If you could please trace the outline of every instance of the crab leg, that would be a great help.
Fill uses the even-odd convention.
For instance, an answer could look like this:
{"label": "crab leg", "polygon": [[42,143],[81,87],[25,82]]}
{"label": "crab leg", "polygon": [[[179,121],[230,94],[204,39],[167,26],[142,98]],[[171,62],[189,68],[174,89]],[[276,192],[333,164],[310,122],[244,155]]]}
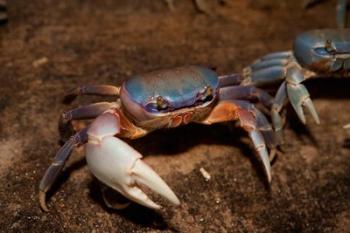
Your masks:
{"label": "crab leg", "polygon": [[292,51],[279,51],[281,52],[276,52],[270,53],[264,56],[260,59],[257,61],[261,60],[265,60],[278,59],[285,59],[290,57],[291,55],[292,57]]}
{"label": "crab leg", "polygon": [[89,95],[108,96],[119,96],[119,94],[120,88],[115,86],[109,85],[82,85],[82,86],[75,88],[74,89],[69,91],[69,93],[65,96],[64,101],[66,103],[71,103],[77,96],[82,95]]}
{"label": "crab leg", "polygon": [[263,124],[257,122],[262,120],[261,118],[257,119],[255,115],[251,112],[242,107],[239,102],[231,100],[222,100],[216,105],[208,117],[199,123],[206,124],[210,124],[227,121],[239,120],[241,127],[247,131],[254,145],[256,151],[260,157],[263,163],[265,172],[269,182],[271,182],[271,169],[269,157],[263,136],[258,128],[258,123],[261,127]]}
{"label": "crab leg", "polygon": [[105,102],[101,102],[99,103],[95,103],[84,106],[64,112],[61,116],[60,121],[61,122],[65,123],[69,122],[73,120],[92,119],[96,117],[104,112],[109,109],[117,107],[116,103]]}
{"label": "crab leg", "polygon": [[77,133],[73,136],[60,148],[55,157],[52,163],[45,173],[43,177],[40,182],[39,189],[39,197],[40,205],[43,210],[48,211],[46,203],[46,193],[51,187],[57,178],[64,166],[66,161],[70,157],[71,152],[74,148],[83,144],[87,142],[88,137],[87,132],[87,128],[84,128]]}
{"label": "crab leg", "polygon": [[[124,209],[130,205],[130,201],[128,201],[125,197],[118,193],[113,193],[113,195],[114,195],[118,194],[119,196],[118,200],[113,199],[113,203],[111,203],[108,196],[108,192],[112,191],[111,190],[109,187],[100,182],[100,188],[103,200],[106,206],[111,209],[115,209],[117,210]],[[124,199],[120,200],[120,198],[121,197]]]}
{"label": "crab leg", "polygon": [[[242,82],[245,85],[249,85],[262,86],[272,84],[283,81],[283,80],[285,76],[285,68],[282,66],[275,66],[267,67],[261,66],[264,68],[260,69],[256,69],[252,68],[249,67],[244,69],[243,71],[245,78]],[[266,64],[266,61],[262,61],[262,62]]]}
{"label": "crab leg", "polygon": [[241,74],[235,73],[236,74],[232,74],[226,75],[218,76],[219,82],[219,86],[222,87],[234,85],[239,85],[241,83],[242,79],[242,78]]}
{"label": "crab leg", "polygon": [[[225,100],[229,99],[234,100],[244,100],[258,99],[267,109],[271,110],[275,105],[274,99],[266,92],[260,89],[253,86],[234,86],[230,87],[226,87],[219,90],[219,100]],[[282,123],[278,114],[276,118],[276,116],[272,115],[272,119],[275,126],[276,131],[272,133],[272,129],[269,123],[264,114],[263,114],[250,103],[245,100],[243,106],[248,110],[254,113],[258,118],[263,120],[257,122],[264,122],[264,126],[268,129],[262,130],[264,137],[268,144],[269,148],[275,148],[282,140],[282,133],[275,134],[280,131],[276,130],[277,125],[279,127]]]}
{"label": "crab leg", "polygon": [[276,133],[278,138],[282,138],[282,134],[283,122],[281,118],[279,113],[282,109],[285,104],[286,104],[287,100],[287,94],[285,90],[286,90],[286,84],[284,81],[280,86],[276,94],[273,105],[271,109],[271,116],[272,122],[274,126],[274,129]]}
{"label": "crab leg", "polygon": [[264,68],[273,67],[281,67],[285,66],[288,62],[289,61],[288,57],[286,58],[274,58],[264,59],[257,61],[250,66],[250,69],[255,70],[259,70]]}
{"label": "crab leg", "polygon": [[234,99],[242,99],[246,100],[257,99],[267,108],[270,109],[273,103],[273,97],[263,90],[260,89],[253,86],[227,86],[229,87],[224,87],[219,89],[219,99],[221,100]]}
{"label": "crab leg", "polygon": [[141,205],[151,208],[156,209],[161,207],[152,201],[138,186],[140,184],[144,185],[176,205],[180,204],[179,200],[173,192],[163,180],[146,164],[141,160],[142,155],[132,148],[127,144],[115,136],[119,134],[121,129],[120,124],[120,118],[117,112],[110,111],[99,116],[91,125],[88,131],[88,142],[85,148],[86,152],[86,157],[88,166],[91,171],[101,182],[117,191],[129,199]]}
{"label": "crab leg", "polygon": [[[264,137],[266,143],[271,150],[274,150],[279,143],[278,143],[281,138],[277,138],[275,132],[274,132],[272,127],[267,119],[264,114],[251,103],[247,101],[241,100],[233,100],[234,103],[253,114],[256,120],[256,123],[257,129],[261,132]],[[271,151],[271,154],[275,152]],[[270,155],[270,157],[274,157],[272,156]]]}
{"label": "crab leg", "polygon": [[[292,57],[288,57],[290,63],[284,64],[286,57],[275,59],[279,57],[278,53],[274,53],[271,55],[267,55],[246,69],[247,81],[250,84],[263,85],[261,84],[269,83],[280,80],[284,80],[275,97],[271,114],[275,130],[278,131],[282,128],[282,120],[280,119],[279,112],[288,98],[290,101],[300,120],[304,123],[306,122],[302,107],[303,106],[311,113],[316,123],[319,123],[319,117],[311,100],[308,91],[302,83],[306,78],[302,73],[300,68],[297,64],[293,62]],[[267,61],[271,64],[276,64],[280,61],[282,65],[267,66]],[[286,56],[289,54],[284,52]]]}

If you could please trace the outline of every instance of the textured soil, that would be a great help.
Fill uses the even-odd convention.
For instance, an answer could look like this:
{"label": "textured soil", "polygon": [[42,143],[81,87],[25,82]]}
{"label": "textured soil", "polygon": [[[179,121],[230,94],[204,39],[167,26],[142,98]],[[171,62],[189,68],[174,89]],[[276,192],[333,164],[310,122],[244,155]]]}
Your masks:
{"label": "textured soil", "polygon": [[[123,211],[109,210],[103,203],[98,183],[88,170],[81,149],[73,153],[61,177],[47,199],[51,212],[43,213],[38,204],[38,183],[59,147],[57,120],[62,111],[100,99],[90,97],[80,98],[69,107],[61,101],[66,91],[80,84],[119,84],[131,74],[187,64],[208,64],[216,66],[220,74],[239,71],[255,59],[269,52],[290,49],[294,38],[300,33],[309,29],[335,27],[335,1],[327,1],[309,10],[303,10],[303,1],[244,0],[227,2],[226,6],[213,1],[207,1],[212,10],[212,17],[198,12],[190,0],[175,0],[175,12],[170,12],[162,0],[108,0],[98,1],[86,0],[64,1],[38,0],[28,1],[11,0],[8,4],[9,24],[1,26],[0,71],[0,232],[261,232],[350,232],[350,153],[349,144],[350,132],[343,129],[343,125],[350,123],[350,80],[313,80],[306,83],[321,117],[322,125],[316,125],[308,115],[307,126],[301,125],[290,107],[287,112],[285,152],[273,163],[273,179],[270,189],[266,183],[261,166],[244,131],[226,124],[211,126],[191,125],[171,130],[157,132],[130,143],[145,156],[144,160],[152,166],[171,187],[183,203],[177,208],[157,196],[151,196],[165,207],[154,212],[133,203]],[[209,172],[212,178],[207,182],[199,171],[200,167]]]}

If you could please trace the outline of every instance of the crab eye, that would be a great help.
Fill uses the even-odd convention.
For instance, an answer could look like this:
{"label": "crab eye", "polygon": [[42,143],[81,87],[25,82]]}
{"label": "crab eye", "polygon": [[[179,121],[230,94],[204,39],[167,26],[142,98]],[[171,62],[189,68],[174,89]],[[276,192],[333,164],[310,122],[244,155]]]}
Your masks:
{"label": "crab eye", "polygon": [[213,97],[213,89],[210,87],[207,86],[199,92],[199,96],[198,97],[200,98],[197,98],[201,101],[207,101],[212,99]]}
{"label": "crab eye", "polygon": [[156,105],[158,110],[164,110],[168,108],[168,102],[161,96],[157,96],[156,99]]}
{"label": "crab eye", "polygon": [[327,40],[324,47],[318,47],[313,50],[318,54],[318,55],[325,56],[335,55],[337,51],[336,50],[336,49],[333,44],[331,40]]}
{"label": "crab eye", "polygon": [[333,54],[337,53],[336,52],[336,49],[333,44],[331,40],[327,40],[325,45],[325,49],[326,49],[328,53]]}
{"label": "crab eye", "polygon": [[162,97],[160,96],[155,97],[157,98],[153,98],[153,100],[145,105],[145,109],[150,112],[160,112],[168,109],[169,106],[167,101]]}

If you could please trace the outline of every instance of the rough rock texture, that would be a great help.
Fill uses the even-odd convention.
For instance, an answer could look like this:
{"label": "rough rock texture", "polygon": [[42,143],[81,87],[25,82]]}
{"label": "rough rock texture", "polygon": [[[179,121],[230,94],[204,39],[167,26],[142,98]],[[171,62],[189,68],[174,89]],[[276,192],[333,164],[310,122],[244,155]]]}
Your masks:
{"label": "rough rock texture", "polygon": [[[8,4],[9,23],[1,27],[0,70],[0,232],[228,232],[350,232],[350,149],[344,143],[350,139],[350,132],[341,128],[350,121],[350,80],[314,80],[307,83],[321,117],[322,125],[316,125],[309,119],[307,127],[300,124],[293,111],[288,108],[288,122],[285,132],[287,141],[284,155],[279,157],[273,166],[273,181],[270,188],[266,185],[260,164],[245,133],[240,129],[224,124],[208,127],[193,125],[172,130],[157,132],[130,144],[145,155],[145,159],[164,179],[173,189],[183,203],[180,207],[174,207],[156,196],[154,198],[165,206],[159,211],[153,211],[134,204],[122,211],[113,211],[106,208],[102,201],[98,183],[86,168],[82,149],[74,152],[57,184],[49,196],[50,213],[43,213],[38,206],[38,182],[59,147],[57,121],[61,112],[84,103],[95,101],[100,98],[80,98],[70,106],[62,105],[62,97],[67,90],[84,83],[117,84],[130,75],[156,69],[186,64],[208,64],[216,66],[220,74],[239,71],[255,59],[269,52],[290,49],[294,37],[305,30],[318,28],[335,27],[335,1],[328,1],[310,10],[303,10],[302,1],[245,0],[239,1],[226,1],[227,5],[222,6],[213,1],[208,1],[213,10],[213,17],[197,13],[191,1],[177,0],[175,12],[169,12],[163,1],[147,0],[60,1],[42,0],[25,1],[11,0]],[[211,175],[210,181],[206,182],[199,170],[203,166]]]}

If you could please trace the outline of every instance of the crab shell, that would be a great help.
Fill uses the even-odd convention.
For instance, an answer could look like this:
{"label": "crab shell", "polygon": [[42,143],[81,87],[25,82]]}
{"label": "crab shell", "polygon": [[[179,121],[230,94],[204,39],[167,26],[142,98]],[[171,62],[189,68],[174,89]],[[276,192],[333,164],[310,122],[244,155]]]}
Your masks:
{"label": "crab shell", "polygon": [[[124,82],[121,88],[120,97],[124,113],[132,120],[134,124],[148,130],[153,130],[158,128],[177,127],[177,126],[202,119],[208,115],[217,100],[219,89],[219,83],[218,76],[213,70],[199,66],[187,66],[174,69],[162,70],[134,76]],[[164,109],[157,109],[157,102],[160,99],[165,103]]]}

